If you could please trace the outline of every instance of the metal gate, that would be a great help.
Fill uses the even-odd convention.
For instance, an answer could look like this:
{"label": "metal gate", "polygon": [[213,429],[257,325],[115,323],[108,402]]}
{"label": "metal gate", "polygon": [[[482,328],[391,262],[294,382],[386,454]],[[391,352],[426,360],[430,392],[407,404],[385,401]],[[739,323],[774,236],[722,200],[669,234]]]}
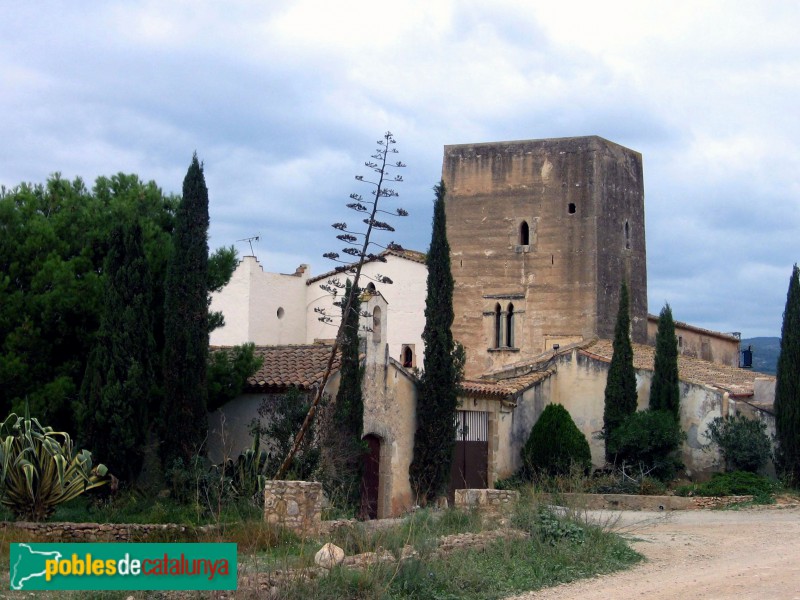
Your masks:
{"label": "metal gate", "polygon": [[475,488],[483,489],[488,487],[488,413],[479,411],[456,411],[456,438],[451,471],[451,479],[449,493],[449,502],[453,503],[455,489]]}
{"label": "metal gate", "polygon": [[364,437],[367,447],[367,452],[363,455],[361,490],[361,517],[367,519],[376,519],[378,515],[379,489],[380,479],[380,438],[372,433]]}

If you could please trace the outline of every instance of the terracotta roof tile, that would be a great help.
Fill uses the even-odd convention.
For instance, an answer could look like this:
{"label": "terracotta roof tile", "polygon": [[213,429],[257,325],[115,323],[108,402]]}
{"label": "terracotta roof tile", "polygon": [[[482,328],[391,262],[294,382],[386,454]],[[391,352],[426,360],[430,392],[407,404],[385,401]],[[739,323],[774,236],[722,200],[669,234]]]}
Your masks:
{"label": "terracotta roof tile", "polygon": [[545,379],[556,371],[552,368],[545,368],[547,369],[538,370],[520,375],[499,380],[492,379],[468,380],[464,380],[461,385],[461,393],[470,396],[497,398],[504,398],[524,390]]}
{"label": "terracotta roof tile", "polygon": [[[740,396],[748,396],[753,394],[754,382],[756,378],[772,378],[771,376],[749,370],[711,362],[696,358],[685,356],[678,356],[679,379],[686,382],[716,387]],[[651,345],[633,344],[635,368],[653,371],[655,348]],[[582,350],[583,354],[609,363],[613,354],[612,340],[597,340],[594,344]]]}
{"label": "terracotta roof tile", "polygon": [[[321,344],[305,345],[261,346],[255,347],[255,355],[263,360],[262,366],[247,382],[247,391],[281,391],[293,386],[303,390],[307,390],[320,384],[329,359],[332,346]],[[340,363],[338,355],[333,364],[332,372],[338,370]],[[225,350],[223,347],[215,350]]]}

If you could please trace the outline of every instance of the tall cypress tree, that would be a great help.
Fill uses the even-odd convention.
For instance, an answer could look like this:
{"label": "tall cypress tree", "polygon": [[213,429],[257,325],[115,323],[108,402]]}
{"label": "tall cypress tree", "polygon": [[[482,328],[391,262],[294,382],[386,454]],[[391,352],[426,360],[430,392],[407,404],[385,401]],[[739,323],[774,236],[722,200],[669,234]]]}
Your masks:
{"label": "tall cypress tree", "polygon": [[800,484],[800,271],[795,263],[791,276],[783,319],[780,352],[777,367],[775,398],[774,404],[776,420],[776,433],[779,464],[785,474],[794,485]]}
{"label": "tall cypress tree", "polygon": [[336,440],[330,441],[338,450],[335,487],[340,498],[348,507],[355,510],[359,509],[362,466],[363,401],[362,388],[363,371],[361,367],[359,355],[359,324],[361,301],[359,287],[354,287],[348,278],[344,296],[341,301],[344,325],[342,329],[340,379],[334,410],[334,420]]}
{"label": "tall cypress tree", "polygon": [[649,406],[651,410],[665,410],[671,412],[678,421],[680,417],[680,395],[678,371],[678,349],[674,322],[670,306],[666,304],[660,312],[656,337],[656,341],[653,378],[651,384]]}
{"label": "tall cypress tree", "polygon": [[423,504],[446,492],[449,481],[455,438],[455,417],[460,374],[451,327],[454,317],[452,296],[454,284],[450,266],[450,249],[447,239],[444,201],[446,192],[444,183],[440,182],[434,189],[436,194],[434,205],[431,245],[426,258],[427,271],[427,292],[425,313],[426,321],[422,337],[425,349],[424,370],[419,387],[416,410],[417,426],[414,442],[414,455],[410,470],[411,483],[419,501]]}
{"label": "tall cypress tree", "polygon": [[605,391],[604,418],[603,434],[606,441],[606,457],[608,461],[613,459],[608,450],[608,440],[610,435],[624,420],[627,416],[637,411],[637,395],[635,371],[633,364],[633,353],[630,335],[629,295],[627,285],[623,280],[620,292],[620,299],[613,343],[613,355],[609,369]]}
{"label": "tall cypress tree", "polygon": [[151,313],[151,278],[143,247],[141,226],[136,224],[116,227],[111,234],[110,247],[104,263],[105,282],[104,303],[99,331],[89,357],[76,411],[80,435],[84,444],[91,449],[96,459],[104,462],[113,474],[122,479],[130,480],[136,477],[141,465],[148,402],[154,383],[154,374],[151,358],[154,354],[153,321]]}
{"label": "tall cypress tree", "polygon": [[167,271],[165,298],[164,400],[162,404],[162,432],[163,456],[167,462],[180,457],[186,465],[193,454],[197,453],[204,441],[207,428],[207,403],[206,370],[209,340],[208,293],[208,256],[207,233],[209,224],[208,193],[202,168],[195,153],[183,183],[183,196],[177,210],[172,253]]}

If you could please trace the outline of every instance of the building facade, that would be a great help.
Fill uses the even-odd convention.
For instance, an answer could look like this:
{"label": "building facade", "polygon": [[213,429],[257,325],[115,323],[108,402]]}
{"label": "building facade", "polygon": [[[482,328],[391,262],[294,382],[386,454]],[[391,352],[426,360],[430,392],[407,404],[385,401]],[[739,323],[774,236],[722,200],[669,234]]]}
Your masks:
{"label": "building facade", "polygon": [[618,306],[620,286],[624,278],[629,283],[633,341],[647,342],[647,289],[642,155],[598,137],[570,138],[445,146],[442,176],[447,189],[446,204],[448,240],[452,251],[451,262],[455,281],[453,334],[468,350],[467,375],[477,376],[561,346],[597,337],[612,337]]}

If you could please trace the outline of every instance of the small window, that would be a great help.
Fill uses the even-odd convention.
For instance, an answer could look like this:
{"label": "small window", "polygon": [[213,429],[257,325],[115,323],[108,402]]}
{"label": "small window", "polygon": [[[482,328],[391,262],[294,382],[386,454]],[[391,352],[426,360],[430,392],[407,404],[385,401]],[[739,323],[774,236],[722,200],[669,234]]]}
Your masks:
{"label": "small window", "polygon": [[499,303],[495,305],[494,318],[494,348],[501,348],[502,334],[502,312]]}
{"label": "small window", "polygon": [[520,227],[519,244],[525,246],[529,245],[530,241],[529,234],[529,226],[526,221],[522,221]]}
{"label": "small window", "polygon": [[568,206],[568,213],[571,214],[575,214],[576,212],[576,204],[574,203],[569,203]]}
{"label": "small window", "polygon": [[510,348],[514,347],[514,306],[510,303],[507,310],[506,316],[506,320],[505,345]]}
{"label": "small window", "polygon": [[682,336],[678,336],[678,347],[681,348],[683,347],[683,341]]}
{"label": "small window", "polygon": [[630,229],[628,221],[626,219],[624,227],[625,242],[625,246],[626,250],[631,248],[630,241]]}
{"label": "small window", "polygon": [[381,342],[381,311],[380,307],[373,308],[372,323],[373,342],[377,343]]}
{"label": "small window", "polygon": [[279,307],[277,310],[277,315],[278,319],[282,319],[285,313],[283,307]]}
{"label": "small window", "polygon": [[366,290],[373,294],[376,292],[376,288],[373,282],[371,282],[366,286]]}
{"label": "small window", "polygon": [[412,368],[413,366],[414,358],[413,351],[411,347],[407,345],[403,349],[401,359],[402,364],[404,368]]}

